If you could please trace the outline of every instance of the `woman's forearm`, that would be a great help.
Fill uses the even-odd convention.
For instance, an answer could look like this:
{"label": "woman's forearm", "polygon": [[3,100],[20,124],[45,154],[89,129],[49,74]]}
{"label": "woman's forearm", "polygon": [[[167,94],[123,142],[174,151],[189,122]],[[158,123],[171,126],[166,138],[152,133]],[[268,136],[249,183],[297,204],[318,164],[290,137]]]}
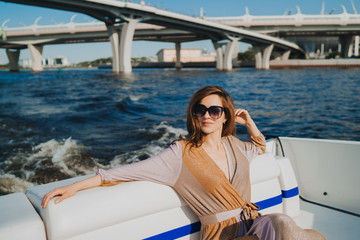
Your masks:
{"label": "woman's forearm", "polygon": [[247,110],[243,109],[235,109],[235,122],[242,125],[245,125],[247,129],[250,136],[256,137],[261,135],[261,133],[258,129],[255,123],[251,117]]}
{"label": "woman's forearm", "polygon": [[94,176],[81,181],[73,183],[72,186],[77,190],[75,191],[79,191],[92,188],[95,187],[97,187],[101,185],[101,177],[100,175],[96,175]]}
{"label": "woman's forearm", "polygon": [[250,136],[260,136],[261,134],[261,133],[258,129],[254,121],[252,119],[250,120],[246,123],[246,127]]}

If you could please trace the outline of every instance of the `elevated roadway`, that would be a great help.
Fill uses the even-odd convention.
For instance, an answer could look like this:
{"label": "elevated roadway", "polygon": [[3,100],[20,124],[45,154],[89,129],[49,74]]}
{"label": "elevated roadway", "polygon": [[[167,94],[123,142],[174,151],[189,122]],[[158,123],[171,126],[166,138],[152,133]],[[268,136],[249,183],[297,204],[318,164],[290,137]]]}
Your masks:
{"label": "elevated roadway", "polygon": [[[99,42],[109,42],[109,35],[106,25],[102,22],[76,23],[70,21],[69,23],[52,25],[37,25],[36,22],[30,26],[11,28],[4,28],[5,36],[6,40],[0,40],[0,48],[22,49],[27,48],[29,43],[34,45],[45,44],[67,44],[76,43]],[[184,42],[202,40],[207,39],[202,36],[191,32],[175,29],[171,29],[161,26],[143,23],[136,23],[133,40],[142,40],[166,42]],[[121,25],[117,28],[121,31]]]}
{"label": "elevated roadway", "polygon": [[342,6],[343,12],[339,14],[320,14],[316,15],[312,14],[303,14],[298,6],[297,9],[297,13],[290,15],[256,16],[251,15],[246,7],[246,13],[242,16],[210,17],[204,17],[204,19],[220,23],[269,35],[295,42],[304,48],[304,41],[309,41],[314,42],[315,38],[319,41],[327,42],[331,39],[338,38],[337,42],[341,44],[339,49],[343,57],[349,57],[353,55],[358,56],[359,54],[360,17],[360,16],[355,9],[353,14],[348,12],[344,6]]}
{"label": "elevated roadway", "polygon": [[[4,0],[2,1],[50,8],[84,13],[102,21],[106,23],[107,32],[112,45],[113,55],[113,72],[131,72],[131,47],[135,31],[135,27],[138,22],[146,23],[173,29],[194,33],[201,39],[211,39],[217,54],[217,69],[222,70],[228,70],[232,69],[232,57],[239,41],[252,44],[256,50],[256,66],[260,69],[265,69],[269,68],[269,62],[271,53],[273,49],[284,52],[288,56],[290,51],[303,56],[304,52],[297,44],[275,37],[203,19],[188,16],[159,9],[141,4],[130,3],[111,0],[34,0],[30,1],[24,0]],[[34,64],[38,66],[33,71],[42,70],[40,61],[41,61],[42,44],[35,45],[28,44]],[[18,52],[7,51],[10,61],[15,62]],[[177,58],[179,61],[180,47],[181,40],[175,41],[177,50]],[[224,55],[222,45],[226,43],[226,49]],[[177,61],[178,67],[181,63]]]}

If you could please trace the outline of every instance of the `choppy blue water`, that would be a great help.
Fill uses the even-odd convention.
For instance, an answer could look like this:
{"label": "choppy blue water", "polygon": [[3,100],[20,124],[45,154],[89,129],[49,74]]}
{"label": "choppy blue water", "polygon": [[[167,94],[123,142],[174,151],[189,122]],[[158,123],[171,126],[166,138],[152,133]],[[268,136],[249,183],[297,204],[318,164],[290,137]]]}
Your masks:
{"label": "choppy blue water", "polygon": [[[229,72],[221,72],[211,69],[186,69],[179,71],[168,69],[135,69],[131,75],[114,74],[109,70],[82,70],[46,71],[42,73],[21,72],[17,73],[0,71],[0,194],[22,191],[30,186],[94,172],[99,167],[107,168],[144,159],[159,152],[180,135],[186,135],[186,109],[189,98],[198,88],[207,85],[219,85],[229,92],[238,108],[244,108],[248,110],[264,135],[272,135],[331,139],[360,140],[360,69],[320,68],[310,69],[288,69],[261,71],[250,69],[240,69]],[[238,136],[246,140],[244,127],[238,127]]]}

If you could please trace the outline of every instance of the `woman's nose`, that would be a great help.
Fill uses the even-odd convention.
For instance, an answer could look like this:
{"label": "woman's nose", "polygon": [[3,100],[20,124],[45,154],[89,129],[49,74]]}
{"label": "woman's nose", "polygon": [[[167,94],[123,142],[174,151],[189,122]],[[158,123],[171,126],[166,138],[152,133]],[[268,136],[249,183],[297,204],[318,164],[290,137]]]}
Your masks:
{"label": "woman's nose", "polygon": [[204,118],[211,118],[208,110],[207,110],[204,115]]}

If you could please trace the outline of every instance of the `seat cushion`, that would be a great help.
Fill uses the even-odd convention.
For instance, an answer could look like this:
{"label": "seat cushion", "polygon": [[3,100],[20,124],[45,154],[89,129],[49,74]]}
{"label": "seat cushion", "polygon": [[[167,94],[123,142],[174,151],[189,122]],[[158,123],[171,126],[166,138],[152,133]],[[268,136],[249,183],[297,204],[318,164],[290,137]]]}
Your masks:
{"label": "seat cushion", "polygon": [[5,239],[9,240],[16,239],[37,239],[39,240],[46,239],[44,224],[32,205],[29,201],[24,193],[15,193],[7,195],[0,197],[0,233],[1,239]]}

